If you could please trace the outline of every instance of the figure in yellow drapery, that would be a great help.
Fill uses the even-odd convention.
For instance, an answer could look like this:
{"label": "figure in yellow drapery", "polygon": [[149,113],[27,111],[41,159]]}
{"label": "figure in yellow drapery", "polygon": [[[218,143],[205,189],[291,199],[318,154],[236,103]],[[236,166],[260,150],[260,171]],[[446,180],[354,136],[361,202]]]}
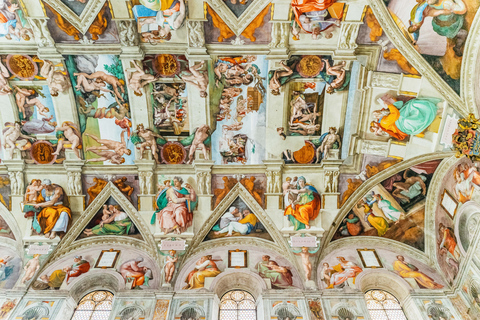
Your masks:
{"label": "figure in yellow drapery", "polygon": [[365,218],[371,226],[375,228],[378,232],[378,236],[382,236],[388,231],[389,225],[387,221],[383,217],[379,216],[374,216],[372,208],[373,203],[377,201],[371,195],[367,195],[357,206],[359,208],[363,208],[365,214]]}
{"label": "figure in yellow drapery", "polygon": [[196,289],[204,287],[205,277],[215,277],[221,273],[211,255],[207,255],[209,256],[204,256],[196,263],[195,267],[187,276],[185,280],[187,284],[183,289]]}
{"label": "figure in yellow drapery", "polygon": [[434,289],[439,289],[443,288],[443,285],[436,283],[434,280],[418,270],[415,266],[411,264],[406,262],[403,256],[399,255],[396,260],[393,264],[393,270],[403,278],[413,278],[421,288]]}
{"label": "figure in yellow drapery", "polygon": [[139,3],[149,9],[156,11],[164,11],[170,8],[175,0],[140,0]]}
{"label": "figure in yellow drapery", "polygon": [[[236,34],[231,30],[214,10],[207,4],[207,10],[211,17],[214,27],[219,29],[220,33],[218,40],[219,42],[223,42],[224,39],[228,39]],[[243,36],[247,38],[254,43],[256,41],[256,37],[253,36],[257,28],[261,27],[264,23],[263,21],[265,17],[269,12],[271,4],[270,4],[264,8],[245,29],[241,34]]]}

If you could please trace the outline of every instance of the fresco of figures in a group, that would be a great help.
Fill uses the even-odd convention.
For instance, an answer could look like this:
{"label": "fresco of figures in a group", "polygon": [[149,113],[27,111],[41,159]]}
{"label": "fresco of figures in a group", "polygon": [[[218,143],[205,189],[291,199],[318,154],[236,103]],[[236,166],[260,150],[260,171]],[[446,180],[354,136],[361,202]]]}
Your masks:
{"label": "fresco of figures in a group", "polygon": [[404,1],[396,0],[389,0],[384,2],[400,31],[410,43],[434,69],[446,83],[458,93],[460,92],[460,76],[464,50],[467,38],[476,12],[480,4],[476,0],[434,1],[424,1],[420,2],[413,0]]}
{"label": "fresco of figures in a group", "polygon": [[56,43],[81,44],[96,44],[119,43],[120,41],[116,24],[112,19],[113,13],[109,1],[106,1],[95,13],[95,18],[85,33],[82,32],[76,28],[76,23],[64,17],[64,11],[67,10],[72,12],[79,17],[84,16],[84,10],[93,11],[95,5],[94,1],[61,1],[61,8],[56,8],[52,7],[52,3],[43,1],[44,10],[48,18],[47,23],[48,30]]}
{"label": "fresco of figures in a group", "polygon": [[[322,261],[317,272],[319,286],[326,289],[358,289],[358,278],[363,276],[365,272],[373,270],[364,266],[361,256],[361,249],[350,248],[339,251],[335,251],[327,255]],[[433,270],[425,264],[412,258],[405,254],[385,249],[375,249],[375,254],[377,267],[383,268],[398,277],[403,279],[414,289],[441,289],[445,286],[442,280]],[[369,261],[370,265],[373,262]]]}
{"label": "fresco of figures in a group", "polygon": [[415,165],[386,179],[371,189],[359,200],[341,222],[339,227],[334,235],[333,240],[356,236],[377,236],[395,240],[409,245],[423,251],[425,244],[424,234],[425,204],[429,185],[435,171],[441,160],[435,160]]}
{"label": "fresco of figures in a group", "polygon": [[122,63],[118,56],[110,55],[79,55],[75,56],[66,56],[66,64],[74,90],[80,124],[80,130],[86,162],[96,164],[133,164],[134,156],[134,146],[130,138],[132,134],[132,128],[131,115]]}
{"label": "fresco of figures in a group", "polygon": [[226,212],[222,214],[220,219],[214,225],[204,240],[209,240],[218,239],[226,237],[241,237],[245,236],[250,237],[256,237],[272,241],[272,239],[265,227],[257,217],[241,198],[237,198],[229,207]]}
{"label": "fresco of figures in a group", "polygon": [[266,115],[267,62],[264,56],[247,55],[247,56],[228,57],[220,56],[213,61],[212,67],[213,71],[210,75],[210,96],[212,116],[216,118],[216,129],[212,134],[212,158],[216,164],[260,164],[263,159],[265,151],[265,137]]}

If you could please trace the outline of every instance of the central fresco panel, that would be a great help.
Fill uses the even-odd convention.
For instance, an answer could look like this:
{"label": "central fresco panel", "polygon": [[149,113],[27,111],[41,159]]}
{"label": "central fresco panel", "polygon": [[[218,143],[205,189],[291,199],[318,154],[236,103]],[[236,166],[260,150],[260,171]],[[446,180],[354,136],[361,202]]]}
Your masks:
{"label": "central fresco panel", "polygon": [[377,319],[382,311],[387,319],[479,320],[480,275],[477,251],[480,191],[479,121],[470,89],[479,85],[467,75],[476,71],[477,0],[377,1],[296,0],[272,3],[264,0],[105,0],[0,0],[0,113],[2,136],[0,147],[0,319],[83,319],[85,315],[118,320],[162,320],[239,319],[278,320]]}

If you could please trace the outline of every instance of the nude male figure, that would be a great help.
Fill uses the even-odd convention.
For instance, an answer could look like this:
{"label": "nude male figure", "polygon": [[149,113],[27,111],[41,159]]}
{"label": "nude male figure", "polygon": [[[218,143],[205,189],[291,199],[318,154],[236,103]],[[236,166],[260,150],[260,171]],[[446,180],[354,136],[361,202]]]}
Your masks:
{"label": "nude male figure", "polygon": [[[21,127],[20,123],[16,122],[15,123],[12,127],[11,127],[4,131],[4,142],[5,146],[4,148],[9,151],[10,155],[10,157],[13,157],[13,153],[15,148],[16,148],[16,143],[19,138],[23,138],[27,141],[32,138],[21,133]],[[26,141],[25,144],[27,143]]]}
{"label": "nude male figure", "polygon": [[127,76],[129,79],[129,81],[128,85],[130,89],[132,89],[137,96],[141,96],[142,94],[141,89],[146,85],[157,80],[158,80],[159,76],[155,76],[150,74],[145,73],[145,72],[138,64],[135,60],[133,61],[132,61],[134,66],[136,70],[135,72],[128,72],[127,70]]}
{"label": "nude male figure", "polygon": [[334,127],[330,127],[329,130],[329,134],[325,136],[325,137],[320,147],[317,148],[316,153],[316,157],[317,159],[315,163],[320,163],[320,162],[322,158],[320,155],[322,152],[323,154],[324,159],[328,159],[328,155],[329,151],[333,146],[334,142],[338,142],[339,148],[341,148],[341,139],[339,135],[337,133],[337,129]]}
{"label": "nude male figure", "polygon": [[12,93],[12,90],[8,83],[8,79],[10,75],[8,69],[7,69],[0,60],[0,95],[7,95]]}
{"label": "nude male figure", "polygon": [[25,272],[25,274],[23,278],[22,279],[22,284],[24,284],[28,281],[32,279],[35,273],[39,268],[40,267],[39,254],[35,254],[32,259],[28,261],[24,268]]}
{"label": "nude male figure", "polygon": [[243,127],[243,122],[234,122],[233,124],[229,125],[222,125],[222,129],[228,131],[237,131],[242,129]]}
{"label": "nude male figure", "polygon": [[310,253],[307,247],[302,247],[301,252],[297,253],[294,252],[294,254],[301,257],[302,263],[304,268],[305,274],[307,280],[311,280],[312,265],[310,259],[308,258],[315,256],[315,254],[314,253]]}
{"label": "nude male figure", "polygon": [[77,158],[81,159],[80,154],[78,147],[81,143],[81,137],[80,132],[76,124],[69,121],[65,121],[61,126],[56,128],[56,131],[63,131],[63,135],[65,136],[65,139],[59,139],[56,150],[53,154],[58,155],[63,148],[65,143],[70,143],[72,151],[74,152]]}
{"label": "nude male figure", "polygon": [[125,160],[124,158],[113,151],[107,150],[108,151],[96,150],[92,150],[89,148],[87,148],[86,151],[90,151],[94,153],[99,156],[101,157],[97,158],[94,158],[86,160],[86,163],[90,162],[109,161],[113,164],[122,164],[126,161]]}
{"label": "nude male figure", "polygon": [[166,283],[170,283],[173,277],[175,270],[175,265],[178,260],[178,258],[176,255],[176,251],[174,250],[170,250],[169,252],[169,256],[166,257],[167,263],[166,263],[164,268],[165,274],[165,281]]}
{"label": "nude male figure", "polygon": [[290,131],[293,132],[299,133],[303,135],[311,135],[315,134],[316,131],[320,130],[320,125],[318,124],[308,124],[298,123],[294,123],[294,124],[290,126]]}
{"label": "nude male figure", "polygon": [[305,100],[302,96],[303,95],[299,93],[296,98],[295,98],[290,102],[291,110],[291,115],[289,123],[292,127],[293,124],[295,119],[303,116],[304,115],[304,111],[308,113],[309,113],[306,101]]}
{"label": "nude male figure", "polygon": [[122,101],[124,101],[123,97],[121,95],[118,90],[118,86],[123,94],[125,91],[123,85],[124,85],[123,80],[120,80],[116,77],[112,75],[109,75],[102,71],[97,71],[91,74],[81,73],[76,73],[73,75],[80,76],[80,75],[88,79],[96,79],[96,82],[100,80],[105,82],[106,83],[111,85],[116,96]]}
{"label": "nude male figure", "polygon": [[198,147],[202,150],[204,157],[205,160],[209,160],[209,156],[205,145],[204,142],[208,137],[210,133],[210,127],[207,125],[203,125],[196,129],[194,138],[190,147],[189,154],[189,159],[187,163],[187,164],[191,164],[194,160],[195,152]]}
{"label": "nude male figure", "polygon": [[164,139],[161,135],[155,133],[151,130],[147,129],[145,129],[143,124],[139,124],[137,127],[137,135],[145,140],[143,141],[145,142],[140,143],[140,159],[143,159],[143,154],[146,148],[149,147],[157,163],[160,163],[157,152],[157,145],[156,138]]}
{"label": "nude male figure", "polygon": [[321,59],[325,62],[327,75],[337,76],[336,77],[330,84],[327,84],[326,92],[330,94],[332,94],[335,90],[336,89],[340,88],[344,84],[346,77],[346,73],[345,69],[346,61],[343,61],[336,65],[332,66],[330,64],[328,60],[326,59]]}
{"label": "nude male figure", "polygon": [[94,80],[90,80],[85,77],[85,74],[75,73],[74,72],[74,76],[77,76],[77,84],[75,87],[78,91],[88,92],[97,91],[95,90],[113,93],[113,91],[106,88],[106,84],[103,80],[99,79]]}
{"label": "nude male figure", "polygon": [[25,89],[17,87],[19,86],[14,86],[14,88],[18,91],[15,93],[15,97],[18,108],[23,117],[25,117],[25,110],[26,98],[36,93],[35,92],[34,90]]}
{"label": "nude male figure", "polygon": [[46,78],[49,86],[50,92],[52,96],[58,96],[58,93],[64,91],[68,88],[69,84],[67,76],[60,71],[55,71],[55,68],[52,62],[48,60],[44,60],[44,63],[40,71],[40,75]]}
{"label": "nude male figure", "polygon": [[202,61],[190,67],[190,72],[193,74],[189,75],[185,75],[181,76],[182,80],[196,87],[200,90],[200,97],[204,98],[207,97],[208,77],[208,73],[205,71],[198,70],[204,66],[204,61]]}
{"label": "nude male figure", "polygon": [[291,70],[295,67],[296,63],[296,62],[290,67],[287,66],[284,61],[281,61],[280,64],[283,69],[279,69],[275,70],[271,79],[269,83],[269,88],[271,89],[271,93],[274,95],[280,95],[280,89],[281,87],[280,78],[285,77],[287,77],[293,74],[293,70]]}
{"label": "nude male figure", "polygon": [[45,112],[49,112],[49,109],[43,105],[37,97],[30,99],[27,98],[26,100],[26,104],[29,106],[36,106],[37,108],[37,112],[41,115],[45,117],[47,116]]}
{"label": "nude male figure", "polygon": [[97,154],[100,154],[95,151],[105,151],[112,150],[120,157],[124,155],[124,154],[131,155],[131,151],[127,148],[124,136],[124,133],[128,131],[123,129],[120,135],[121,140],[120,142],[106,139],[100,139],[97,137],[88,133],[84,135],[90,137],[102,146],[89,147],[86,151],[91,151]]}

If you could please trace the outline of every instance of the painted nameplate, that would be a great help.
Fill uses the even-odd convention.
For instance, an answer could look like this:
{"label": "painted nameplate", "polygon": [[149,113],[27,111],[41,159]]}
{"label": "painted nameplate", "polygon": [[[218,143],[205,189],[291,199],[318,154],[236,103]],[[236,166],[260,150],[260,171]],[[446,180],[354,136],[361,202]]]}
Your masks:
{"label": "painted nameplate", "polygon": [[28,253],[29,255],[40,254],[48,254],[49,251],[51,247],[50,245],[41,245],[33,244],[28,247]]}
{"label": "painted nameplate", "polygon": [[291,247],[317,247],[317,237],[314,236],[308,237],[291,236]]}
{"label": "painted nameplate", "polygon": [[184,240],[162,240],[160,246],[161,246],[160,250],[177,250],[182,251],[180,250],[185,250],[186,245],[186,241]]}

